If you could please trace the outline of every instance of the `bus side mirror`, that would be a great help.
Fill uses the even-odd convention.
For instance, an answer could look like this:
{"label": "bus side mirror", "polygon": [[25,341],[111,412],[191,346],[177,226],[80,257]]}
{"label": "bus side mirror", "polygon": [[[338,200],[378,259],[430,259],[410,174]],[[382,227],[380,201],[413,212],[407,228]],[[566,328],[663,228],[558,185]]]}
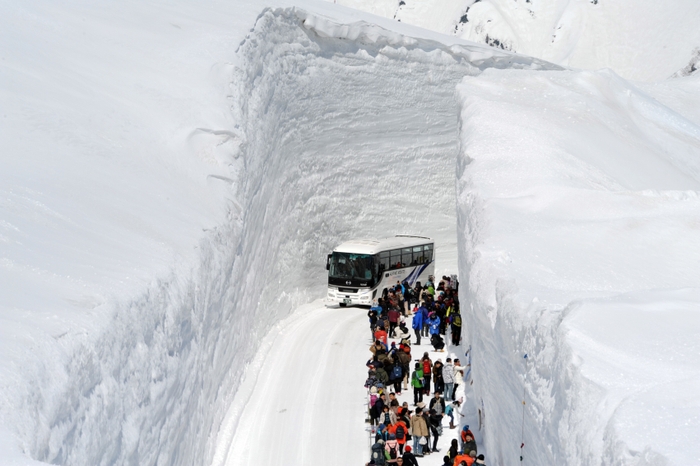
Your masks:
{"label": "bus side mirror", "polygon": [[330,268],[330,262],[332,255],[333,254],[328,254],[327,257],[326,270],[329,270]]}

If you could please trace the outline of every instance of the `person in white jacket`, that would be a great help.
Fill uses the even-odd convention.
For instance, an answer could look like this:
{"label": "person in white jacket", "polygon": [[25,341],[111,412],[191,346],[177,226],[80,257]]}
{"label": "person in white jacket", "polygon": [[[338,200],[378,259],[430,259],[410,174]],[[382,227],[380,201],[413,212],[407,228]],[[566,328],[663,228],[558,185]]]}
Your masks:
{"label": "person in white jacket", "polygon": [[452,396],[454,387],[455,379],[455,373],[451,358],[447,358],[445,364],[442,369],[442,374],[445,387],[444,389],[445,397],[445,401],[451,401],[453,400]]}

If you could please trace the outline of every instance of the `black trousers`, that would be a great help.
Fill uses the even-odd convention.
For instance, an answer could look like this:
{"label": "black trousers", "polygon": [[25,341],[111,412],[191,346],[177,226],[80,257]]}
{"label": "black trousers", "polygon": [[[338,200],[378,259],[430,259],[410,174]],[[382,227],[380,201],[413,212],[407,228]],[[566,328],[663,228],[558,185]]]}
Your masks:
{"label": "black trousers", "polygon": [[423,401],[423,388],[419,387],[414,387],[414,404],[416,404]]}

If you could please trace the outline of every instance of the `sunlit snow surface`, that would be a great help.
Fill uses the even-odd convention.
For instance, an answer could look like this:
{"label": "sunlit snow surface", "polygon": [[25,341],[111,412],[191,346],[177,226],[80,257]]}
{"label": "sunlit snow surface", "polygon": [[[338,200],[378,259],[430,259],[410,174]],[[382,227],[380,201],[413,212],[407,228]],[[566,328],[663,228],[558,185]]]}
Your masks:
{"label": "sunlit snow surface", "polygon": [[462,104],[462,144],[458,175],[460,271],[470,276],[468,333],[476,351],[499,357],[474,360],[475,391],[485,400],[487,416],[487,446],[504,460],[517,454],[518,445],[498,443],[491,439],[518,438],[521,426],[504,422],[521,414],[521,406],[501,402],[523,396],[522,380],[526,380],[526,454],[541,464],[694,464],[700,462],[700,450],[688,437],[699,430],[700,404],[694,396],[700,384],[700,362],[697,357],[700,286],[700,169],[700,111],[687,105],[688,89],[699,89],[696,77],[638,88],[609,72],[518,72],[489,70],[476,79],[466,78],[458,88]]}
{"label": "sunlit snow surface", "polygon": [[[324,254],[346,238],[410,232],[436,237],[439,274],[459,270],[468,324],[464,335],[474,348],[474,391],[485,412],[483,437],[491,464],[514,464],[518,455],[524,372],[527,403],[526,458],[546,464],[652,464],[697,462],[697,448],[682,439],[698,436],[696,390],[694,311],[697,307],[698,149],[697,79],[691,78],[635,87],[610,72],[531,71],[557,67],[325,3],[295,2],[306,9],[268,10],[252,1],[232,5],[154,4],[94,5],[88,2],[3,4],[0,25],[0,452],[3,464],[217,464],[233,455],[224,441],[245,434],[235,420],[240,382],[265,335],[300,305],[324,296]],[[366,329],[352,317],[348,319],[348,347],[358,347]],[[338,440],[338,453],[366,451],[363,443]],[[625,325],[637,311],[648,316],[649,325]],[[641,338],[665,350],[640,355]],[[303,426],[290,434],[307,443],[312,427]],[[627,364],[611,368],[608,352]]]}
{"label": "sunlit snow surface", "polygon": [[610,68],[626,78],[645,81],[664,80],[699,60],[700,49],[700,28],[696,25],[700,14],[700,4],[695,0],[676,0],[669,2],[654,0],[579,0],[327,0],[332,2],[450,35],[540,58],[562,65],[586,69]]}

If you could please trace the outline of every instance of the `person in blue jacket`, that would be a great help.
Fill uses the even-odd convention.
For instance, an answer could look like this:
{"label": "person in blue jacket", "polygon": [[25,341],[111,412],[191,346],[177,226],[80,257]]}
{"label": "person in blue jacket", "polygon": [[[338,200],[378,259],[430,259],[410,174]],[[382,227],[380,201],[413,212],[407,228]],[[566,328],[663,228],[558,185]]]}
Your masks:
{"label": "person in blue jacket", "polygon": [[435,312],[431,312],[425,324],[429,326],[430,335],[440,334],[440,319]]}
{"label": "person in blue jacket", "polygon": [[423,323],[424,317],[423,319],[424,314],[421,311],[422,305],[413,316],[412,323],[412,327],[414,330],[417,340],[417,345],[421,345],[421,332],[423,327],[424,321]]}

